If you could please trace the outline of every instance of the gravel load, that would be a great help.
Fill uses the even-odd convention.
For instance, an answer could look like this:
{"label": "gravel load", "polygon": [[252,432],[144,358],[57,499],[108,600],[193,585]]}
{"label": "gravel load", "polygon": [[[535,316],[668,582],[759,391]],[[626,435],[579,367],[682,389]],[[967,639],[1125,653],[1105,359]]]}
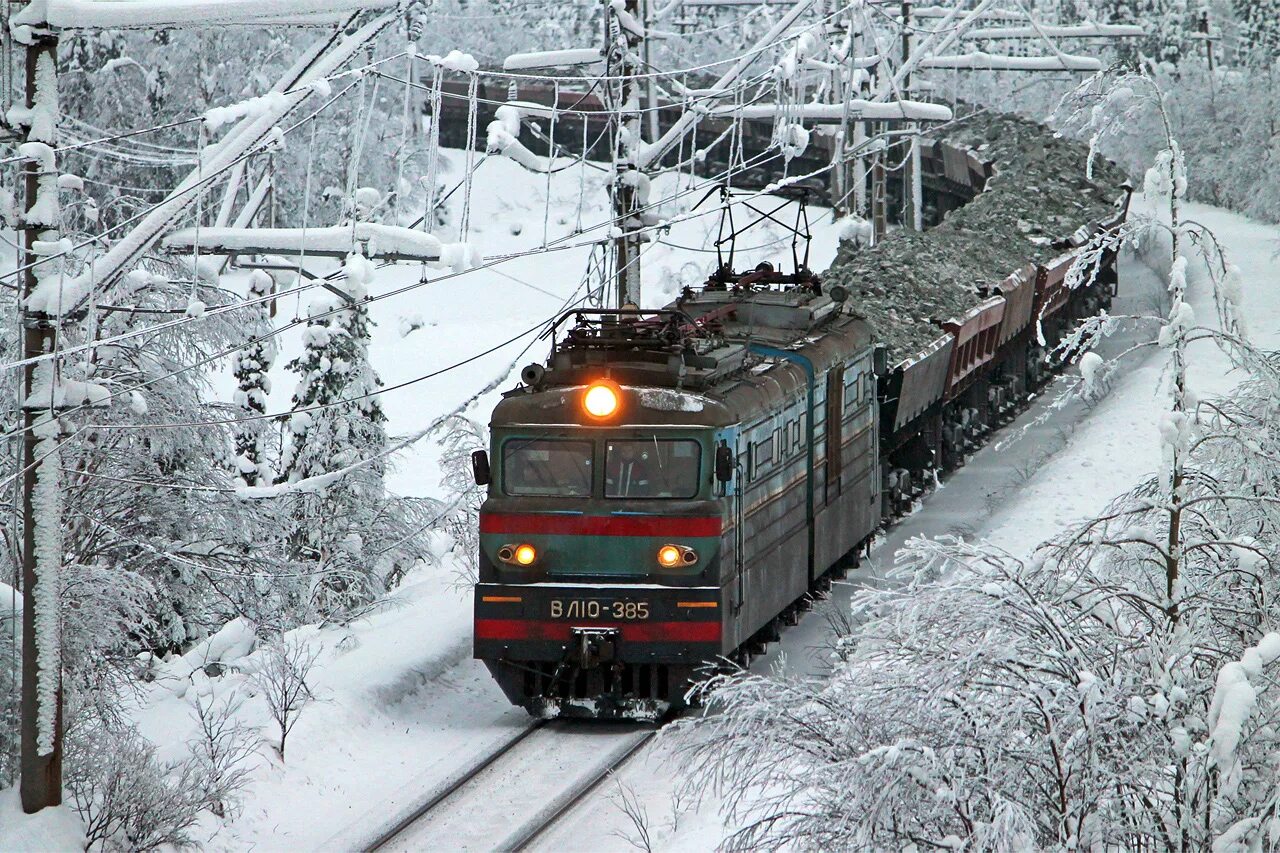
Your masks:
{"label": "gravel load", "polygon": [[1087,147],[1078,142],[1056,137],[1044,125],[1013,115],[984,113],[963,120],[934,138],[975,150],[981,159],[994,162],[995,173],[981,193],[964,206],[947,214],[942,223],[921,233],[896,229],[875,247],[858,249],[851,243],[842,243],[835,262],[822,277],[827,284],[850,288],[849,307],[873,326],[877,340],[889,345],[891,364],[913,355],[941,334],[938,323],[961,315],[981,301],[977,287],[995,285],[1029,262],[1045,262],[1063,253],[1050,243],[1070,235],[1081,226],[1113,217],[1126,175],[1119,167],[1100,157],[1095,158],[1091,179],[1086,175]]}

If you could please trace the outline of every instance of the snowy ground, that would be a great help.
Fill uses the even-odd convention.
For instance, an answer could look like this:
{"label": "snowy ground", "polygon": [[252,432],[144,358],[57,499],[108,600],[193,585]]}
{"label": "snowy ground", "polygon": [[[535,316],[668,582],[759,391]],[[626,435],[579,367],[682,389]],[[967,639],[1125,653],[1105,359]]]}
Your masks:
{"label": "snowy ground", "polygon": [[[200,830],[207,849],[351,849],[396,811],[509,735],[525,718],[507,705],[481,666],[470,660],[470,596],[445,572],[420,572],[401,587],[382,610],[343,629],[306,629],[298,635],[323,651],[311,680],[319,700],[304,710],[282,762],[267,745],[261,749],[241,815],[225,823],[209,818]],[[1094,511],[1153,467],[1158,453],[1149,411],[1159,367],[1153,359],[1132,361],[1107,398],[1094,407],[1070,406],[1055,421],[1000,453],[988,447],[910,518],[886,535],[863,577],[880,574],[906,536],[965,531],[1022,553],[1072,519]],[[577,291],[587,267],[589,248],[580,248],[511,261],[494,269],[418,288],[374,304],[373,364],[389,386],[467,359],[552,315]],[[725,833],[712,791],[699,804],[679,795],[673,737],[636,760],[588,806],[569,816],[554,836],[542,840],[547,849],[630,849],[639,828],[618,806],[624,795],[636,797],[656,849],[710,849]],[[570,171],[556,177],[547,210],[544,180],[496,158],[482,165],[474,203],[471,237],[488,256],[540,245],[545,221],[551,240],[571,233],[580,191],[594,207],[584,217],[599,222],[606,202],[599,174]],[[394,434],[408,433],[454,408],[492,379],[509,388],[513,370],[545,355],[545,341],[520,354],[530,334],[498,352],[381,398]],[[1249,319],[1259,344],[1280,347],[1280,302],[1272,267],[1280,231],[1210,208],[1193,206],[1190,213],[1217,230],[1245,274]],[[134,716],[167,756],[177,755],[194,728],[191,702],[248,693],[238,677],[154,684],[140,699]],[[711,254],[690,265],[687,252],[655,243],[643,259],[647,301],[658,305],[684,284],[699,282],[715,261]],[[391,486],[404,494],[437,495],[440,476],[434,446],[425,441],[400,459]],[[811,615],[779,645],[791,666],[820,671],[823,624]],[[1233,382],[1221,357],[1209,352],[1196,359],[1195,381],[1203,394],[1225,389]],[[297,332],[285,336],[269,409],[287,410],[293,382],[280,367],[301,348]],[[715,237],[715,216],[675,225],[668,239],[679,246],[705,246]],[[1160,283],[1144,267],[1127,262],[1121,286],[1128,299],[1148,300]],[[835,228],[818,223],[811,265],[821,270],[835,253]],[[383,270],[372,291],[383,294],[418,281],[418,268]],[[261,700],[248,695],[239,716],[270,737]],[[748,254],[738,265],[766,257],[790,264],[787,240]],[[491,391],[466,410],[483,422],[498,394]],[[761,231],[749,247],[776,241],[783,235]],[[401,336],[401,321],[421,318],[422,328]],[[280,306],[283,320],[306,307],[293,302]]]}

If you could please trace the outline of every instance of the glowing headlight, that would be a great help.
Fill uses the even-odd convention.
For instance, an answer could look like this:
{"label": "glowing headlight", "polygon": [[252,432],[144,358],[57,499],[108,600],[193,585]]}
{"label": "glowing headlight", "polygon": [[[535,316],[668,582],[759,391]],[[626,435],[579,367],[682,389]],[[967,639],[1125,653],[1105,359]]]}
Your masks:
{"label": "glowing headlight", "polygon": [[698,556],[692,548],[674,545],[664,545],[657,551],[657,561],[663,568],[673,568],[683,565],[691,565],[697,562]]}
{"label": "glowing headlight", "polygon": [[589,386],[582,398],[582,405],[585,412],[593,418],[602,419],[610,417],[616,413],[619,407],[619,391],[613,384],[600,381]]}
{"label": "glowing headlight", "polygon": [[518,545],[504,545],[497,551],[497,557],[501,562],[523,566],[530,566],[537,560],[537,551],[533,546],[526,544]]}

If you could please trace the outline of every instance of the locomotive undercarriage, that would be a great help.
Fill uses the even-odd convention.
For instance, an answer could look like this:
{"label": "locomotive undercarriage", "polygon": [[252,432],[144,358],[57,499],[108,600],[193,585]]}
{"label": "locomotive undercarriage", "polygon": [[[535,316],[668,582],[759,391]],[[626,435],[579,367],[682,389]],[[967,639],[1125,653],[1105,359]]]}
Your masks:
{"label": "locomotive undercarriage", "polygon": [[566,645],[560,661],[485,660],[490,672],[513,703],[522,705],[534,716],[547,719],[559,717],[640,721],[657,721],[684,709],[701,707],[700,695],[693,688],[716,670],[730,671],[738,667],[746,668],[754,658],[765,654],[769,643],[780,641],[783,629],[799,624],[801,616],[829,595],[834,580],[845,578],[850,568],[856,568],[869,542],[862,542],[811,583],[807,593],[797,599],[735,649],[716,661],[707,661],[696,667],[672,663],[636,663],[616,659],[626,651],[614,629],[575,629],[573,641]]}

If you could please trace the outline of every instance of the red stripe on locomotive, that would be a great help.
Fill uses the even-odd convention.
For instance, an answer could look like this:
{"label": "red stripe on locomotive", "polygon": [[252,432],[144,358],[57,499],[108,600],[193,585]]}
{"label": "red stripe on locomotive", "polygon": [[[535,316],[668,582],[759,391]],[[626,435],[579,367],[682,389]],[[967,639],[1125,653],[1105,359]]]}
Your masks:
{"label": "red stripe on locomotive", "polygon": [[722,533],[722,520],[719,516],[708,517],[588,516],[532,513],[524,514],[482,513],[480,517],[480,533],[485,534],[502,534],[517,535],[530,534],[620,536],[704,537],[716,537]]}
{"label": "red stripe on locomotive", "polygon": [[557,622],[542,620],[504,619],[476,619],[475,624],[475,637],[479,640],[536,640],[566,642],[570,640],[573,628],[619,628],[623,641],[640,642],[686,642],[719,643],[721,636],[721,624],[717,621],[677,621],[634,623],[579,622]]}

